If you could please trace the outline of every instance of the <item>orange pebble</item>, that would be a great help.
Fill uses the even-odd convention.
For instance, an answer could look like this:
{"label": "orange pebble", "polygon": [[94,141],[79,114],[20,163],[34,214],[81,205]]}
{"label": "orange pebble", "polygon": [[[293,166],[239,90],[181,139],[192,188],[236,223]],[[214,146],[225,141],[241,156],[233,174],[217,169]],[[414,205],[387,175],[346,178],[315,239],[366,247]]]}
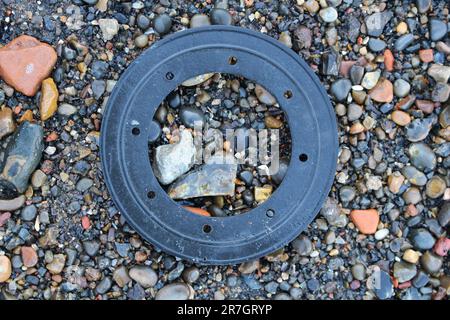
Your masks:
{"label": "orange pebble", "polygon": [[210,217],[211,216],[209,212],[203,209],[195,207],[187,206],[183,206],[185,209],[191,212],[199,215],[206,216]]}
{"label": "orange pebble", "polygon": [[391,50],[387,49],[384,52],[384,62],[386,70],[390,72],[391,71],[393,71],[394,67],[394,57]]}

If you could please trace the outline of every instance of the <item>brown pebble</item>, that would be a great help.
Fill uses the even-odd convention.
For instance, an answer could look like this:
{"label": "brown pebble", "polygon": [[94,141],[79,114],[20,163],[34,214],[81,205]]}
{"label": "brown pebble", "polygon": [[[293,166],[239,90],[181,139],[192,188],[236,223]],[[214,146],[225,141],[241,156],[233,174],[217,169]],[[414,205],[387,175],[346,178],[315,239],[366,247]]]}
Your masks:
{"label": "brown pebble", "polygon": [[10,277],[12,272],[11,267],[11,263],[8,257],[4,256],[0,256],[0,283],[6,282]]}
{"label": "brown pebble", "polygon": [[434,60],[433,49],[421,49],[423,50],[419,50],[419,57],[422,62],[427,63],[431,62]]}
{"label": "brown pebble", "polygon": [[384,103],[390,103],[393,99],[393,86],[391,82],[389,80],[385,79],[380,79],[377,84],[374,88],[370,90],[369,95],[374,101]]}
{"label": "brown pebble", "polygon": [[24,265],[25,266],[29,268],[35,266],[38,262],[38,257],[35,251],[32,247],[23,246],[22,248],[21,246],[21,251],[22,261]]}
{"label": "brown pebble", "polygon": [[59,94],[55,83],[52,78],[46,78],[42,83],[41,89],[40,110],[41,120],[44,121],[52,117],[55,112],[56,112],[57,108],[57,103]]}
{"label": "brown pebble", "polygon": [[278,129],[282,127],[283,126],[283,122],[280,120],[272,116],[266,116],[265,119],[265,124],[267,128],[274,129]]}
{"label": "brown pebble", "polygon": [[16,125],[14,121],[13,114],[12,110],[8,107],[2,106],[0,112],[0,139],[14,132],[16,128]]}
{"label": "brown pebble", "polygon": [[411,122],[411,118],[408,113],[405,112],[400,110],[396,110],[392,112],[391,117],[392,121],[394,121],[397,125],[401,126],[405,126],[409,124]]}

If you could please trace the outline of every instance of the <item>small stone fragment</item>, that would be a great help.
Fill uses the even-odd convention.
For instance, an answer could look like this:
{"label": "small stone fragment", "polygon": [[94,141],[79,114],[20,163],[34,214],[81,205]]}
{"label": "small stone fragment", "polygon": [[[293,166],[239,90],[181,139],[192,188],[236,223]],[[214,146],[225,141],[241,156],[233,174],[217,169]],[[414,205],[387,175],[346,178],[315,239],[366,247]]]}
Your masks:
{"label": "small stone fragment", "polygon": [[28,247],[25,246],[21,247],[21,253],[22,261],[25,267],[30,268],[35,266],[38,262],[38,257],[36,252],[32,247]]}
{"label": "small stone fragment", "polygon": [[7,146],[4,159],[1,166],[0,183],[1,195],[10,197],[17,193],[23,193],[27,188],[30,175],[32,174],[40,161],[43,149],[43,130],[41,126],[37,124],[33,124],[29,122],[23,122],[20,126]]}
{"label": "small stone fragment", "polygon": [[237,165],[231,157],[214,156],[209,159],[208,162],[196,169],[189,172],[185,175],[181,177],[169,187],[168,192],[169,196],[173,199],[186,199],[205,196],[230,195],[234,194]]}
{"label": "small stone fragment", "polygon": [[209,79],[215,74],[213,73],[209,73],[205,74],[199,75],[198,76],[188,79],[183,82],[182,81],[182,85],[188,87],[195,86],[199,84],[204,82]]}
{"label": "small stone fragment", "polygon": [[103,38],[104,41],[108,41],[114,38],[114,36],[118,33],[119,29],[119,24],[117,20],[115,19],[99,19],[98,22],[100,28],[102,32]]}
{"label": "small stone fragment", "polygon": [[55,112],[56,112],[57,108],[57,103],[59,94],[55,83],[52,78],[46,78],[42,83],[41,89],[40,110],[41,120],[44,121],[52,117]]}
{"label": "small stone fragment", "polygon": [[11,262],[8,257],[4,256],[0,256],[0,283],[6,282],[10,277],[12,273]]}
{"label": "small stone fragment", "polygon": [[144,288],[149,288],[155,286],[158,280],[158,277],[155,271],[149,267],[145,266],[134,266],[136,267],[132,267],[129,271],[129,277],[141,285]]}
{"label": "small stone fragment", "polygon": [[192,135],[189,131],[183,130],[180,134],[180,141],[174,144],[163,145],[156,148],[154,158],[153,168],[155,175],[162,184],[168,184],[172,182],[190,169],[194,163],[195,151]]}
{"label": "small stone fragment", "polygon": [[378,102],[386,103],[390,103],[393,99],[393,86],[392,84],[389,80],[385,79],[381,79],[373,89],[369,92],[369,96],[374,100]]}
{"label": "small stone fragment", "polygon": [[186,300],[189,298],[190,294],[190,290],[188,286],[182,283],[172,283],[167,285],[166,285],[159,290],[156,295],[155,300]]}
{"label": "small stone fragment", "polygon": [[3,106],[2,106],[0,110],[0,139],[14,132],[16,128],[16,125],[13,117],[13,113],[11,109],[7,107]]}
{"label": "small stone fragment", "polygon": [[272,186],[268,186],[259,187],[255,187],[254,192],[254,196],[256,201],[259,203],[266,201],[270,196],[272,193]]}
{"label": "small stone fragment", "polygon": [[260,102],[269,106],[273,105],[277,102],[274,96],[269,93],[266,89],[259,85],[256,85],[254,90],[257,97]]}
{"label": "small stone fragment", "polygon": [[350,214],[352,221],[361,233],[366,234],[373,234],[376,232],[379,221],[379,215],[376,209],[368,209],[366,210],[352,210]]}

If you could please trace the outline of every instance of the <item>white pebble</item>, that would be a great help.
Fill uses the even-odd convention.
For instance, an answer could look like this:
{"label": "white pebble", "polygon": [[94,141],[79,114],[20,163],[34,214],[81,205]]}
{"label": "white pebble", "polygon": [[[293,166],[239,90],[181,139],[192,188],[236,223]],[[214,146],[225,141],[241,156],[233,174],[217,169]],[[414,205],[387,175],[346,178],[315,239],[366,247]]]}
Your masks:
{"label": "white pebble", "polygon": [[56,147],[52,146],[48,146],[45,150],[45,154],[46,153],[49,155],[53,155],[56,151]]}
{"label": "white pebble", "polygon": [[389,230],[385,228],[383,229],[381,229],[376,232],[374,236],[376,240],[381,240],[385,238],[389,233]]}

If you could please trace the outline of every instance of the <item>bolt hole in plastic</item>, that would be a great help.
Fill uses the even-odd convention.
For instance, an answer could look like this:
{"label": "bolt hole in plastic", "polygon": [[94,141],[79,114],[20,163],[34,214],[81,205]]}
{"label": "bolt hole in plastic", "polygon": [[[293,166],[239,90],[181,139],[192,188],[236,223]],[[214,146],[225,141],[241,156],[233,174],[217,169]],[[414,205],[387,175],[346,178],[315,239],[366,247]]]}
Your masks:
{"label": "bolt hole in plastic", "polygon": [[153,191],[149,191],[147,194],[147,197],[150,199],[154,199],[156,195],[157,194]]}
{"label": "bolt hole in plastic", "polygon": [[237,62],[237,58],[235,56],[231,56],[230,58],[229,56],[228,63],[231,65],[235,65]]}
{"label": "bolt hole in plastic", "polygon": [[[289,243],[305,230],[318,213],[330,190],[334,179],[338,153],[338,136],[335,114],[327,93],[310,67],[293,51],[276,40],[262,34],[242,28],[229,26],[208,26],[178,32],[166,37],[140,55],[121,76],[108,101],[101,126],[100,147],[103,175],[112,199],[131,227],[145,239],[161,250],[181,258],[204,264],[222,265],[235,264],[265,256]],[[185,210],[168,196],[158,183],[148,160],[148,141],[144,139],[133,139],[130,130],[147,137],[151,126],[142,126],[136,131],[128,126],[133,120],[144,116],[151,120],[156,109],[166,96],[176,88],[175,71],[178,79],[189,79],[197,75],[211,72],[211,70],[221,73],[234,73],[260,84],[275,95],[286,113],[292,140],[292,154],[298,155],[299,161],[290,161],[284,179],[272,196],[249,213],[223,219],[196,215],[187,215]],[[141,186],[148,186],[158,201],[148,201],[148,190],[143,190]],[[239,63],[231,64],[229,58],[239,56]],[[289,105],[283,106],[283,101],[290,95]],[[269,220],[267,216],[271,209],[275,214]],[[288,87],[291,93],[285,96]]]}
{"label": "bolt hole in plastic", "polygon": [[287,99],[291,99],[293,95],[292,91],[291,90],[287,90],[286,92],[285,90],[284,97]]}
{"label": "bolt hole in plastic", "polygon": [[203,226],[203,232],[206,233],[210,233],[212,231],[212,227],[209,225],[207,224]]}
{"label": "bolt hole in plastic", "polygon": [[139,135],[140,133],[140,129],[136,127],[135,126],[132,130],[132,134],[135,135]]}
{"label": "bolt hole in plastic", "polygon": [[165,77],[166,77],[167,80],[173,80],[174,78],[174,74],[171,72],[167,72]]}

